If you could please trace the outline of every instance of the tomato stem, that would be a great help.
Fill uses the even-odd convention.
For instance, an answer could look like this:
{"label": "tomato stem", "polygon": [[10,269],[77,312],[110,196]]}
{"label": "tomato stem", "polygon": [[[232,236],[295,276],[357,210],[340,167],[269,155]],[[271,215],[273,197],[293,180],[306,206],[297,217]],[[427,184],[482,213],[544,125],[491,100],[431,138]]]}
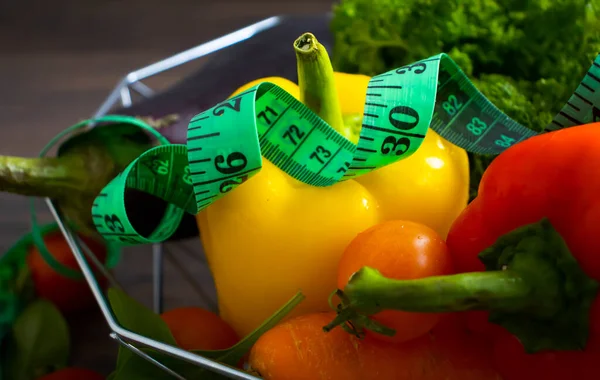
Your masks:
{"label": "tomato stem", "polygon": [[458,312],[470,310],[490,310],[490,321],[504,327],[519,338],[528,352],[535,352],[546,349],[562,350],[581,349],[586,346],[589,330],[589,310],[598,290],[598,283],[584,273],[560,236],[553,228],[549,221],[545,219],[537,223],[522,227],[502,237],[491,247],[482,252],[479,257],[486,267],[486,272],[475,272],[408,280],[399,280],[387,278],[374,268],[363,267],[351,277],[346,287],[337,293],[342,301],[338,308],[338,316],[324,328],[326,332],[339,325],[350,321],[354,326],[360,320],[359,316],[372,315],[386,309],[414,312]]}

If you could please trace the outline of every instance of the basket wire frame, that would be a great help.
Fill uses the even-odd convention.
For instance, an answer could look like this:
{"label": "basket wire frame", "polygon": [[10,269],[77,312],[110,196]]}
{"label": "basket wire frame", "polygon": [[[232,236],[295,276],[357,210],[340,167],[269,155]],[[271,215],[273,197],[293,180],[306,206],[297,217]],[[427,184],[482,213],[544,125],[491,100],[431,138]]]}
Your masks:
{"label": "basket wire frame", "polygon": [[[231,379],[252,380],[261,380],[258,377],[194,353],[149,338],[131,331],[121,326],[114,315],[110,306],[98,284],[87,259],[107,278],[111,286],[120,288],[119,284],[96,258],[85,244],[65,223],[62,216],[51,199],[46,197],[45,201],[75,257],[103,315],[111,331],[110,336],[123,346],[179,380],[186,380],[184,377],[141,350],[138,346],[150,348],[164,354],[183,360]],[[218,38],[179,53],[129,73],[121,80],[94,114],[94,118],[105,116],[118,101],[124,107],[132,106],[131,90],[143,97],[151,97],[155,92],[141,81],[176,67],[213,53],[248,39],[257,34],[281,24],[282,16],[273,16]],[[158,313],[162,312],[163,294],[163,263],[164,247],[161,243],[152,245],[152,268],[153,310]]]}

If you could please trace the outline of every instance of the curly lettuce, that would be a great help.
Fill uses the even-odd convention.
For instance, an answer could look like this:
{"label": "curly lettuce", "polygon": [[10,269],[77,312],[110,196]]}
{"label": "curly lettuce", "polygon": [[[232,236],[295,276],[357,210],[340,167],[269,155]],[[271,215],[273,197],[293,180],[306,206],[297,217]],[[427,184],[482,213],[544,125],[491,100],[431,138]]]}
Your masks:
{"label": "curly lettuce", "polygon": [[[566,102],[581,80],[600,50],[600,0],[342,0],[334,6],[331,26],[335,41],[332,58],[336,71],[374,75],[443,52],[449,54],[459,65],[483,94],[508,115],[528,128],[541,131]],[[471,196],[475,197],[481,174],[494,158],[470,154],[471,168]]]}

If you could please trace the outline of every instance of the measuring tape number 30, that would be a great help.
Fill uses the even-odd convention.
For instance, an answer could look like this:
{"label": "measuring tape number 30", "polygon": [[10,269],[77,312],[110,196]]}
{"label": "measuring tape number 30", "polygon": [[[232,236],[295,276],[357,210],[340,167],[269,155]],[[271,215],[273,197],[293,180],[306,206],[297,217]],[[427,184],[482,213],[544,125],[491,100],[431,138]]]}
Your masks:
{"label": "measuring tape number 30", "polygon": [[[441,54],[371,77],[368,87],[359,141],[356,145],[341,135],[308,108],[280,87],[268,82],[261,83],[195,116],[189,123],[186,144],[166,144],[148,150],[134,161],[105,187],[95,200],[92,210],[97,230],[108,240],[115,240],[125,245],[155,243],[168,239],[178,227],[184,212],[195,214],[246,181],[262,169],[262,156],[293,177],[312,186],[327,186],[364,174],[408,157],[418,149],[430,128],[452,143],[470,152],[485,154],[498,154],[515,144],[537,134],[509,117],[495,106],[475,87],[464,73],[448,55]],[[600,58],[599,54],[572,96],[545,131],[585,124],[600,119]],[[129,222],[123,196],[127,188],[145,191],[170,203],[161,222],[150,236],[141,236]]]}

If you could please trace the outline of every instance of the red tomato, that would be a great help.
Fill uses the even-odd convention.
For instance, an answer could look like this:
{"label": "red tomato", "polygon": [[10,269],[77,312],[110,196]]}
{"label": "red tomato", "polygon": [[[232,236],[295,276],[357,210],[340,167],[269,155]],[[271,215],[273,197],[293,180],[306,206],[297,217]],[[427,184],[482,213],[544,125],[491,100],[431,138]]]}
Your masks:
{"label": "red tomato", "polygon": [[238,342],[239,338],[232,328],[216,314],[212,312],[199,307],[183,307],[170,310],[163,313],[161,317],[168,326],[178,345],[185,350],[191,350],[195,349],[204,350],[216,350],[229,348]]}
{"label": "red tomato", "polygon": [[[26,259],[37,296],[48,300],[55,304],[58,309],[65,314],[84,310],[96,304],[88,283],[83,279],[74,279],[68,278],[56,272],[43,258],[35,245],[31,245]],[[48,250],[58,262],[67,267],[81,272],[76,260],[61,232],[57,231],[44,235],[44,241]],[[106,249],[104,245],[88,237],[81,238],[96,255],[100,262],[104,262],[106,257]],[[107,286],[104,276],[97,275],[98,282],[103,287]]]}
{"label": "red tomato", "polygon": [[[352,274],[364,266],[368,266],[379,270],[384,276],[395,279],[414,279],[452,273],[452,267],[449,254],[444,240],[432,229],[422,224],[409,221],[395,220],[381,223],[370,228],[357,235],[355,239],[347,246],[339,263],[338,272],[338,289],[343,289]],[[394,342],[403,342],[420,336],[431,330],[438,322],[441,315],[433,313],[422,313],[385,310],[371,317],[377,321],[396,330],[395,336],[391,337],[379,334],[372,334],[379,339]]]}

